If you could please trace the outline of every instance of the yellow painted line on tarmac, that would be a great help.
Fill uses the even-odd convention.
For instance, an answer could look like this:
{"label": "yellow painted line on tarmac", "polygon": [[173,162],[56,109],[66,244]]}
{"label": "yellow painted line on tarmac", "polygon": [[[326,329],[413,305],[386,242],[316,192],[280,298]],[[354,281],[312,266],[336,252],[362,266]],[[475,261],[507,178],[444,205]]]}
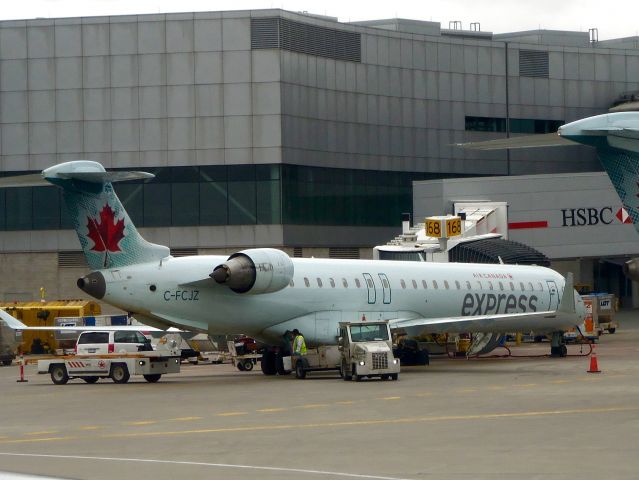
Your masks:
{"label": "yellow painted line on tarmac", "polygon": [[154,424],[159,423],[156,421],[150,420],[146,420],[144,421],[140,421],[124,422],[125,425],[132,426],[142,426]]}
{"label": "yellow painted line on tarmac", "polygon": [[153,437],[201,434],[268,431],[296,430],[356,426],[368,426],[402,424],[410,424],[436,422],[485,420],[506,419],[517,419],[574,414],[575,415],[606,413],[616,413],[632,411],[639,411],[639,406],[620,406],[612,407],[539,411],[529,411],[502,413],[494,413],[470,415],[456,415],[383,419],[303,424],[258,425],[234,427],[225,427],[205,429],[157,432],[118,433],[99,435],[100,438],[120,438]]}
{"label": "yellow painted line on tarmac", "polygon": [[180,417],[169,419],[171,421],[193,421],[202,419],[204,417],[194,416],[191,416],[187,417]]}
{"label": "yellow painted line on tarmac", "polygon": [[528,384],[515,384],[511,385],[514,387],[523,388],[529,388],[534,387],[539,385],[536,383],[530,383]]}
{"label": "yellow painted line on tarmac", "polygon": [[99,434],[94,436],[72,437],[74,436],[5,440],[0,440],[0,444],[25,443],[30,443],[69,440],[89,440],[93,438],[124,438],[163,437],[201,434],[269,431],[317,429],[347,427],[427,423],[437,422],[480,421],[502,419],[519,419],[565,415],[600,414],[639,411],[639,406],[615,406],[611,407],[538,411],[527,411],[500,413],[493,413],[469,415],[455,415],[414,417],[390,419],[378,419],[320,423],[294,424],[254,425],[247,426],[169,431]]}
{"label": "yellow painted line on tarmac", "polygon": [[247,412],[241,412],[237,411],[239,412],[227,412],[215,414],[218,416],[237,416],[246,415],[249,413]]}
{"label": "yellow painted line on tarmac", "polygon": [[318,408],[322,408],[330,406],[327,404],[304,404],[306,405],[302,405],[301,408],[307,409]]}
{"label": "yellow painted line on tarmac", "polygon": [[388,401],[399,400],[402,398],[398,396],[392,396],[390,397],[381,397],[378,399]]}
{"label": "yellow painted line on tarmac", "polygon": [[556,384],[564,384],[571,383],[571,380],[554,380],[549,383]]}
{"label": "yellow painted line on tarmac", "polygon": [[258,409],[257,412],[265,413],[269,413],[286,411],[288,409],[284,408],[267,408],[263,409]]}
{"label": "yellow painted line on tarmac", "polygon": [[340,405],[352,405],[356,403],[357,402],[350,400],[352,401],[339,401],[335,402],[335,404]]}
{"label": "yellow painted line on tarmac", "polygon": [[4,440],[0,439],[0,444],[11,444],[32,443],[38,443],[58,441],[69,440],[74,440],[79,437],[65,436],[60,437],[44,437],[40,438],[20,439],[10,439]]}
{"label": "yellow painted line on tarmac", "polygon": [[50,435],[58,433],[58,431],[38,431],[34,432],[27,432],[23,435],[37,436],[42,435]]}
{"label": "yellow painted line on tarmac", "polygon": [[79,430],[87,431],[91,431],[96,430],[103,428],[104,427],[98,426],[92,426],[88,425],[90,426],[83,426],[79,427]]}

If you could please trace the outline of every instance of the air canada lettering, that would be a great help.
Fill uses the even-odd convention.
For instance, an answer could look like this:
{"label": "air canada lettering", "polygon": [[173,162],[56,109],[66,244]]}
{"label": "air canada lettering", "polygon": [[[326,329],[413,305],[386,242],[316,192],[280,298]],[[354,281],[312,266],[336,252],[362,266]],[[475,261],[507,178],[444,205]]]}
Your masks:
{"label": "air canada lettering", "polygon": [[464,296],[461,314],[464,316],[475,315],[483,315],[500,313],[537,312],[537,305],[538,297],[535,295],[526,296],[528,295],[500,294],[478,294],[468,293]]}

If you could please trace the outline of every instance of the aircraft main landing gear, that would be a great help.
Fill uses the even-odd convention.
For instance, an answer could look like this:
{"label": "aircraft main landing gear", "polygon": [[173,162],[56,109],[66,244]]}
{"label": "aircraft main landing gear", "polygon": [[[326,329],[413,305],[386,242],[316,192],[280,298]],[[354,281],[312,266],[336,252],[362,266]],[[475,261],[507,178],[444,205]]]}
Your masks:
{"label": "aircraft main landing gear", "polygon": [[562,358],[567,356],[567,348],[564,339],[564,332],[553,332],[551,340],[551,357],[562,357]]}

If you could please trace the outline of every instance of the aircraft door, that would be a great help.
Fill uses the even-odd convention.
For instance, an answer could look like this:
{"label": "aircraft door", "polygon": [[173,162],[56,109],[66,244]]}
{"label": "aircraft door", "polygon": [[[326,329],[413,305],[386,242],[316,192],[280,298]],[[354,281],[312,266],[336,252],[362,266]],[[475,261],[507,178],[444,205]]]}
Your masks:
{"label": "aircraft door", "polygon": [[382,285],[383,301],[384,304],[390,304],[391,302],[391,290],[390,283],[385,273],[381,273],[377,275],[381,278],[380,279]]}
{"label": "aircraft door", "polygon": [[371,274],[367,273],[363,273],[364,280],[367,287],[368,293],[368,304],[376,304],[376,287]]}
{"label": "aircraft door", "polygon": [[338,326],[341,319],[341,312],[337,311],[323,311],[315,313],[315,331],[314,342],[322,344],[334,344],[338,331]]}
{"label": "aircraft door", "polygon": [[547,283],[549,294],[549,310],[556,310],[559,304],[559,300],[558,289],[555,281],[548,280]]}

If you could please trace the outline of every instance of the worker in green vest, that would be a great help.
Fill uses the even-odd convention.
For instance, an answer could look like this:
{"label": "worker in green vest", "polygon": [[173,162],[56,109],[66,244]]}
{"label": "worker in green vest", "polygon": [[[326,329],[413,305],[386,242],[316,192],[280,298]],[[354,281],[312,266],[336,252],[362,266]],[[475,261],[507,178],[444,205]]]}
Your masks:
{"label": "worker in green vest", "polygon": [[307,349],[303,335],[300,333],[298,329],[293,329],[293,356],[305,356],[307,352]]}

